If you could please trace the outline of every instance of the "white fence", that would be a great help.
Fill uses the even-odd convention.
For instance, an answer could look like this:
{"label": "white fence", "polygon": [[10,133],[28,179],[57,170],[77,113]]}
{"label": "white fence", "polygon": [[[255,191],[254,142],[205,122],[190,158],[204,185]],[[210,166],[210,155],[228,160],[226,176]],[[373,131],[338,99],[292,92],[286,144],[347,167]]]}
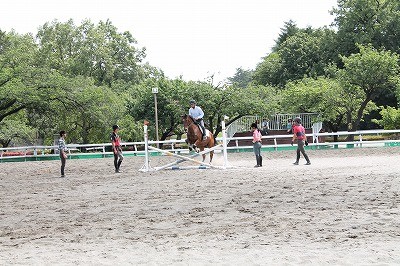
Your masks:
{"label": "white fence", "polygon": [[[345,131],[328,133],[320,133],[306,134],[309,138],[311,147],[316,147],[320,146],[336,148],[348,147],[350,145],[357,147],[363,147],[393,145],[400,144],[400,140],[365,140],[365,136],[378,136],[396,134],[400,134],[400,129],[396,130],[369,130],[349,132]],[[28,146],[26,147],[18,147],[0,148],[0,163],[3,159],[14,158],[44,157],[59,156],[49,152],[56,150],[58,146]],[[107,148],[111,146],[110,142],[100,144],[85,144],[81,145],[75,144],[71,144],[67,145],[70,155],[89,154],[96,154],[105,157],[113,152],[106,152]],[[158,143],[163,143],[165,150],[172,152],[188,153],[186,146],[182,147],[185,142],[184,140],[167,140],[165,141],[149,141],[149,145],[155,145]],[[125,154],[140,155],[144,155],[144,141],[142,142],[130,142],[122,143],[122,146],[131,147],[131,150],[125,152]],[[263,145],[263,147],[272,147],[276,149],[291,145],[289,144],[278,144],[278,140],[292,138],[292,135],[287,134],[285,135],[271,135],[263,136],[263,139],[272,139],[274,144],[270,145]],[[358,136],[358,140],[350,142],[319,142],[319,137],[348,136],[351,135]],[[226,141],[235,143],[235,145],[230,144],[226,149],[230,150],[252,148],[252,146],[240,146],[240,140],[251,140],[253,137],[235,137],[237,138],[228,137]],[[217,138],[217,142],[222,142],[222,138]],[[18,154],[10,154],[14,152],[18,152]]]}
{"label": "white fence", "polygon": [[263,127],[263,123],[266,122],[269,130],[286,130],[289,118],[293,120],[296,117],[300,117],[302,120],[302,124],[306,129],[313,128],[316,123],[320,122],[318,121],[319,115],[318,113],[298,113],[294,114],[276,114],[272,116],[265,117],[261,116],[244,116],[238,119],[228,126],[226,130],[228,138],[233,137],[236,132],[244,132],[249,130],[252,123],[258,121],[258,126],[261,130]]}

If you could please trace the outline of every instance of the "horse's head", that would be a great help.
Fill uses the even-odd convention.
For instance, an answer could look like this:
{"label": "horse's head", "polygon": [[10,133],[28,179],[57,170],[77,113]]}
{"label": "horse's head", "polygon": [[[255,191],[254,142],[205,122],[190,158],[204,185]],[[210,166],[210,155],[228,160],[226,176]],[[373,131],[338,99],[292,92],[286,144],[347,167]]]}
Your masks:
{"label": "horse's head", "polygon": [[189,115],[185,114],[181,116],[182,121],[184,128],[185,132],[187,132],[188,127],[194,122],[193,118]]}

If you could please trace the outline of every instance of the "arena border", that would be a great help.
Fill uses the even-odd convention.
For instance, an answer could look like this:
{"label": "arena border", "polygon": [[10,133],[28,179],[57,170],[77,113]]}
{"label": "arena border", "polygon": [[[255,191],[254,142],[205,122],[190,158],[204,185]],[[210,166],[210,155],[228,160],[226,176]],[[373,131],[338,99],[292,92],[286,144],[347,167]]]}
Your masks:
{"label": "arena border", "polygon": [[[396,139],[391,139],[371,141],[362,140],[362,135],[379,134],[400,134],[400,129],[394,130],[370,130],[350,132],[320,133],[312,137],[314,141],[319,136],[334,136],[359,135],[360,139],[359,141],[349,142],[335,142],[311,143],[306,149],[316,150],[323,149],[341,149],[345,148],[349,149],[353,148],[376,147],[400,147],[400,140]],[[32,146],[30,147],[23,147],[1,148],[0,151],[0,163],[15,162],[44,161],[55,160],[59,160],[58,155],[53,153],[49,154],[44,154],[43,150],[41,154],[36,154],[37,150],[53,149],[57,146]],[[102,148],[103,152],[76,153],[72,152],[68,154],[68,159],[89,159],[110,158],[114,155],[110,152],[105,152],[105,148],[112,145],[108,143],[101,144],[70,145],[71,150],[77,150],[77,146]],[[269,152],[291,150],[295,150],[297,146],[292,146],[287,144],[279,145],[276,142],[275,145],[266,145],[262,147],[262,152]],[[139,149],[136,145],[145,145],[141,142],[132,142],[123,144],[126,146],[133,145],[135,150],[124,151],[124,156],[140,156],[138,157],[146,156],[145,151]],[[252,151],[252,146],[231,146],[227,148],[227,153],[244,152],[248,152]],[[11,156],[3,156],[3,152],[8,150],[25,150],[25,155]],[[172,148],[171,152],[179,154],[185,154],[189,152],[185,149],[176,149]],[[263,139],[270,139],[287,138],[291,136],[284,135],[280,136],[264,136]],[[169,141],[149,141],[149,144],[155,145],[159,143],[167,144],[172,142],[168,140]],[[152,151],[147,154],[147,156],[162,156],[162,152]],[[230,141],[245,139],[250,139],[250,137],[240,137],[236,138],[229,138]],[[33,150],[35,155],[30,155],[26,154],[26,150]],[[171,143],[178,143],[179,141],[175,140]]]}
{"label": "arena border", "polygon": [[[378,142],[382,145],[376,146],[367,146],[370,144],[366,141],[361,144],[355,143],[344,143],[346,142],[338,143],[327,143],[311,144],[304,149],[309,150],[318,150],[341,149],[353,149],[375,147],[381,148],[390,147],[400,147],[400,141],[382,142]],[[59,156],[56,154],[51,154],[49,155],[38,155],[7,157],[0,157],[0,163],[24,162],[35,161],[40,161],[59,160]],[[68,159],[92,159],[109,158],[113,158],[113,154],[111,153],[72,153],[68,155]],[[295,150],[298,148],[295,146],[288,145],[280,146],[273,146],[269,145],[265,146],[260,149],[264,152],[286,151]],[[252,146],[242,146],[240,147],[230,147],[226,150],[229,153],[252,152],[253,150]],[[128,157],[132,157],[136,156],[140,157],[144,157],[145,155],[144,151],[124,151],[124,156]],[[148,156],[164,156],[161,152],[153,151],[149,152]],[[174,151],[179,154],[183,151]]]}

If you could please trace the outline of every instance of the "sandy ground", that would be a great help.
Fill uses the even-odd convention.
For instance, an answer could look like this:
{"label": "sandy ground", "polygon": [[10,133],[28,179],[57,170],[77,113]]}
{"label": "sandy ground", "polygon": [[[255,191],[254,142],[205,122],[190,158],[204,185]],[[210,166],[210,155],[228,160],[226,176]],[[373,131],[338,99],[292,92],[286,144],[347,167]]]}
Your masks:
{"label": "sandy ground", "polygon": [[[113,173],[112,159],[67,160],[66,178],[59,178],[59,161],[15,163],[0,163],[0,265],[39,265],[113,265],[154,265],[392,265],[400,265],[400,148],[365,148],[361,149],[308,151],[313,165],[292,166],[294,151],[264,153],[264,167],[254,169],[255,160],[252,152],[229,154],[231,168],[227,170],[170,170],[142,173],[137,170],[143,165],[144,157],[126,157],[122,166],[123,174]],[[161,165],[160,161],[171,162],[172,157],[151,157],[152,166]],[[214,164],[222,164],[222,155],[217,153]]]}

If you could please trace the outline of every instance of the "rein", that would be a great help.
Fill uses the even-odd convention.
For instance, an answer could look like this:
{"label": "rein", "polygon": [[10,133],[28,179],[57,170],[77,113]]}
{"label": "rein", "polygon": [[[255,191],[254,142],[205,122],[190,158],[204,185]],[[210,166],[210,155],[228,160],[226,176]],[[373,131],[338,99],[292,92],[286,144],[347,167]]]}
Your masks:
{"label": "rein", "polygon": [[[187,127],[192,126],[190,125],[194,124],[194,119],[190,116],[187,117],[190,118],[191,121],[190,124],[187,125]],[[186,120],[188,120],[187,118]]]}

